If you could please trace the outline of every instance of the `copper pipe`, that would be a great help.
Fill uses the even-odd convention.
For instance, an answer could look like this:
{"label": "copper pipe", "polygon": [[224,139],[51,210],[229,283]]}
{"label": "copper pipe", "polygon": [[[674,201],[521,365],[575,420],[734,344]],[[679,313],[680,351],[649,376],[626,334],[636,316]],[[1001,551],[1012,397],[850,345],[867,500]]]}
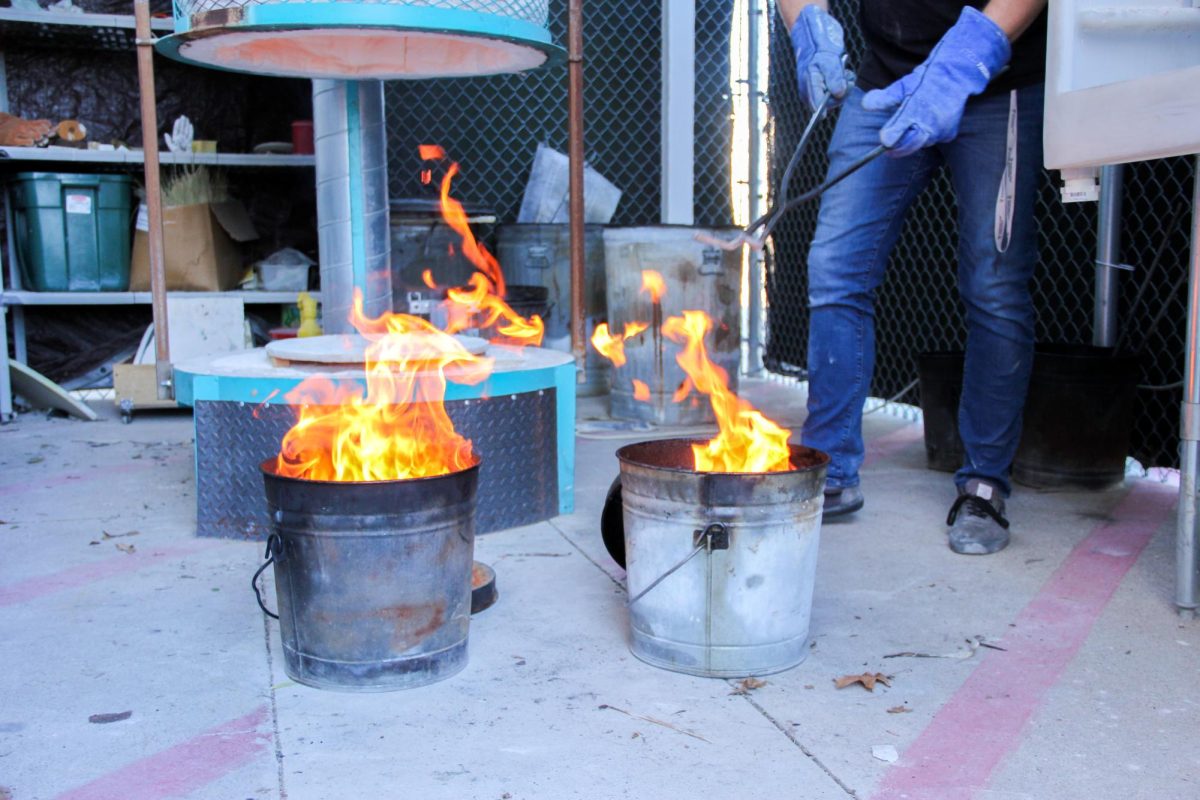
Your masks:
{"label": "copper pipe", "polygon": [[149,264],[155,344],[157,397],[163,400],[174,399],[173,375],[170,359],[161,203],[156,101],[153,66],[153,40],[150,25],[149,0],[134,0],[138,70],[138,81],[141,105],[141,122],[144,156],[144,177],[149,225],[148,236]]}
{"label": "copper pipe", "polygon": [[576,360],[579,382],[584,380],[583,366],[586,353],[584,216],[584,129],[583,106],[583,17],[582,10],[583,0],[569,0],[568,17],[568,44],[569,198],[571,300],[571,329],[572,351]]}

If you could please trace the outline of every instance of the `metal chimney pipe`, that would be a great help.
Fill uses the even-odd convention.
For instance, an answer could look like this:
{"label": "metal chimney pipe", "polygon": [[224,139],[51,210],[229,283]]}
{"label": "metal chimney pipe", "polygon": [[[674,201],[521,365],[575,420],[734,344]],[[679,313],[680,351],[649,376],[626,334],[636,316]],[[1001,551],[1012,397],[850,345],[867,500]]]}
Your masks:
{"label": "metal chimney pipe", "polygon": [[382,81],[349,81],[314,79],[313,84],[313,112],[322,313],[322,325],[325,333],[348,333],[354,330],[349,321],[355,288],[362,291],[365,311],[371,317],[392,310],[390,259],[389,208],[383,90]]}

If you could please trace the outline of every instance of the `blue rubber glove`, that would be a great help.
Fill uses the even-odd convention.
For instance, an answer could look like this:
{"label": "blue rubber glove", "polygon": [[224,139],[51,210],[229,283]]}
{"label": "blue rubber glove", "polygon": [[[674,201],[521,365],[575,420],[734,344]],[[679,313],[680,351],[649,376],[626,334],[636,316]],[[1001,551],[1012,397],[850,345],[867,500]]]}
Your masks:
{"label": "blue rubber glove", "polygon": [[894,158],[906,156],[932,144],[950,141],[956,136],[968,98],[984,91],[990,81],[1009,62],[1012,48],[1004,31],[984,14],[969,6],[964,8],[958,20],[941,39],[924,62],[910,73],[885,88],[868,92],[863,99],[863,108],[870,111],[896,111],[880,130],[880,140]]}
{"label": "blue rubber glove", "polygon": [[829,94],[831,101],[827,107],[836,107],[846,95],[853,78],[853,73],[848,73],[842,65],[845,53],[843,29],[839,22],[819,6],[812,4],[804,7],[790,30],[790,35],[796,60],[798,85],[801,98],[811,111],[815,110]]}

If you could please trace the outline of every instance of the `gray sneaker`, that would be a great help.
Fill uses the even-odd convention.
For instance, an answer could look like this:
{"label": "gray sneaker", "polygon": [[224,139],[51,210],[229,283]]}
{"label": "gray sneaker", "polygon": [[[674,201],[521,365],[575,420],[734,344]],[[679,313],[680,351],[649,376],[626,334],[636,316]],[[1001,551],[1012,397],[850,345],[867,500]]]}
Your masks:
{"label": "gray sneaker", "polygon": [[946,524],[951,526],[948,533],[948,546],[955,552],[961,554],[982,555],[995,553],[1005,548],[1010,541],[1009,522],[1004,516],[1005,504],[1001,489],[990,482],[971,478],[964,487],[959,489],[959,495],[949,511]]}
{"label": "gray sneaker", "polygon": [[826,489],[824,493],[824,500],[822,516],[822,520],[844,516],[852,513],[862,508],[864,504],[864,498],[861,490],[858,486],[835,489]]}

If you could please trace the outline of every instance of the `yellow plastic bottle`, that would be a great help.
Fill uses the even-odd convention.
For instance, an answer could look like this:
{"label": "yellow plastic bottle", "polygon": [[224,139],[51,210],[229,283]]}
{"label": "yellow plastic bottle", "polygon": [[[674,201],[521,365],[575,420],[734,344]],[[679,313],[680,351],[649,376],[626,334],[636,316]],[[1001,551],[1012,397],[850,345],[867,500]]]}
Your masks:
{"label": "yellow plastic bottle", "polygon": [[318,336],[324,332],[317,322],[317,301],[306,292],[300,292],[297,298],[297,303],[300,313],[300,324],[297,334],[299,338]]}

